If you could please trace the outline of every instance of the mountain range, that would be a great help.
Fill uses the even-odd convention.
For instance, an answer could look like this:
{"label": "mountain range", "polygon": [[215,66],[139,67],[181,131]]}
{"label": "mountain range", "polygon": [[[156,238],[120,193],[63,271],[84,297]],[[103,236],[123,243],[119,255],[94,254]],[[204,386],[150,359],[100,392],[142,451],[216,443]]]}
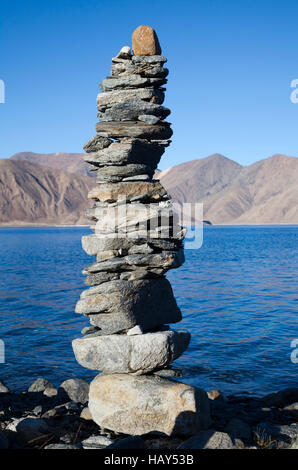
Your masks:
{"label": "mountain range", "polygon": [[[208,157],[192,160],[172,167],[163,171],[156,171],[155,177],[159,179],[175,201],[181,204],[185,202],[203,202],[204,218],[214,224],[298,224],[298,158],[277,154],[248,166],[243,166],[219,154],[215,154]],[[50,225],[89,224],[84,215],[84,210],[88,206],[87,193],[95,183],[95,172],[91,172],[83,159],[83,154],[70,153],[38,154],[31,152],[21,152],[8,159],[0,159],[0,225],[11,225],[46,224]]]}

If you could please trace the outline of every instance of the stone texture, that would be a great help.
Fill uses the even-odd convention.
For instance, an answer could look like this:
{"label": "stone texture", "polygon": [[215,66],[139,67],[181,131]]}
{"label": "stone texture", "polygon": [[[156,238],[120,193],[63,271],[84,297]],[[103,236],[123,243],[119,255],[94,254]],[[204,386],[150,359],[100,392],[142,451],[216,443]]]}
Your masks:
{"label": "stone texture", "polygon": [[[154,250],[163,251],[177,251],[181,246],[180,241],[175,241],[160,239],[133,239],[118,237],[116,233],[114,237],[100,237],[95,234],[91,234],[82,237],[82,246],[85,252],[94,257],[98,251],[117,250],[122,250],[122,254],[128,253],[132,254],[137,252],[139,246],[147,245]],[[103,279],[102,283],[110,279],[110,273],[102,273],[108,277]]]}
{"label": "stone texture", "polygon": [[153,115],[143,115],[143,114],[138,116],[138,120],[152,125],[157,124],[160,120],[159,118]]}
{"label": "stone texture", "polygon": [[230,436],[226,433],[220,432],[213,430],[209,430],[207,431],[202,431],[197,434],[182,444],[178,449],[231,449],[236,448]]}
{"label": "stone texture", "polygon": [[125,59],[131,59],[131,50],[129,46],[123,46],[119,52],[116,57],[118,58]]}
{"label": "stone texture", "polygon": [[161,184],[157,181],[146,182],[140,181],[134,182],[124,182],[109,184],[102,183],[94,187],[88,194],[88,198],[109,203],[124,199],[128,202],[132,201],[155,202],[168,199],[167,193]]}
{"label": "stone texture", "polygon": [[117,63],[112,63],[111,69],[111,73],[112,77],[120,77],[129,75],[133,74],[137,74],[142,77],[157,78],[165,78],[169,73],[168,69],[163,67],[163,63],[155,64],[147,64],[144,66],[134,63],[130,60],[131,61],[117,61]]}
{"label": "stone texture", "polygon": [[139,176],[146,175],[146,178],[151,178],[154,172],[154,168],[147,165],[141,164],[126,164],[128,165],[119,166],[111,165],[100,168],[97,172],[97,182],[101,183],[102,182],[118,182],[122,181],[125,177],[134,176]]}
{"label": "stone texture", "polygon": [[208,397],[210,400],[214,400],[223,399],[223,397],[220,391],[216,389],[214,389],[207,392]]}
{"label": "stone texture", "polygon": [[210,423],[209,401],[205,392],[199,389],[167,379],[151,376],[136,376],[125,374],[116,374],[112,375],[99,375],[90,383],[89,407],[94,421],[101,427],[131,435],[141,435],[151,432],[159,432],[169,435],[193,435],[201,429],[207,428]]}
{"label": "stone texture", "polygon": [[182,372],[180,369],[176,369],[169,367],[168,368],[157,370],[153,372],[153,374],[162,377],[182,377]]}
{"label": "stone texture", "polygon": [[158,117],[158,120],[166,118],[170,113],[169,109],[161,105],[148,102],[136,98],[132,98],[125,101],[120,102],[115,104],[103,113],[99,113],[98,117],[103,121],[130,121],[137,120],[140,115],[146,115],[146,114]]}
{"label": "stone texture", "polygon": [[141,25],[133,32],[132,37],[132,48],[134,55],[146,55],[152,56],[161,54],[161,50],[158,38],[153,28],[149,26]]}
{"label": "stone texture", "polygon": [[131,336],[138,335],[142,335],[144,333],[143,329],[141,325],[136,325],[135,327],[131,328],[127,331],[127,335]]}
{"label": "stone texture", "polygon": [[89,388],[89,384],[85,381],[81,379],[69,379],[60,384],[60,388],[62,388],[73,402],[80,403],[86,403],[88,400]]}
{"label": "stone texture", "polygon": [[58,394],[58,390],[54,387],[47,387],[43,392],[44,395],[48,397],[52,397],[57,395]]}
{"label": "stone texture", "polygon": [[96,152],[104,149],[111,145],[112,141],[108,138],[99,136],[96,136],[91,139],[84,145],[84,149],[86,153],[92,152]]}
{"label": "stone texture", "polygon": [[77,445],[73,444],[55,443],[57,444],[50,444],[44,447],[45,450],[50,449],[56,450],[57,449],[62,450],[60,449],[73,450],[81,448]]}
{"label": "stone texture", "polygon": [[88,438],[82,441],[81,444],[84,450],[85,449],[103,449],[109,446],[113,445],[113,440],[108,438],[104,436],[97,435],[93,435]]}
{"label": "stone texture", "polygon": [[162,104],[164,100],[164,93],[162,90],[153,88],[141,88],[139,89],[128,89],[114,90],[109,92],[99,93],[97,99],[98,110],[103,111],[108,108],[114,104],[131,99],[140,99],[154,103],[158,104]]}
{"label": "stone texture", "polygon": [[37,378],[34,383],[29,387],[28,392],[43,392],[48,388],[55,388],[53,384],[47,380],[43,378]]}
{"label": "stone texture", "polygon": [[143,55],[134,55],[131,60],[133,64],[140,66],[157,65],[162,66],[165,62],[166,64],[167,60],[164,56],[158,55],[149,56]]}
{"label": "stone texture", "polygon": [[137,139],[132,142],[116,143],[118,142],[112,143],[109,147],[97,152],[91,153],[87,153],[83,160],[97,167],[106,165],[110,166],[113,165],[142,164],[147,165],[155,169],[160,161],[161,156],[164,152],[164,147],[157,145],[151,145],[144,141]]}
{"label": "stone texture", "polygon": [[103,283],[111,281],[120,279],[120,274],[111,272],[112,273],[98,272],[97,273],[93,273],[89,274],[85,280],[85,284],[89,286],[99,285]]}
{"label": "stone texture", "polygon": [[[83,274],[97,273],[101,272],[112,273],[118,273],[122,271],[128,272],[129,271],[142,270],[154,272],[157,274],[162,275],[170,269],[177,268],[183,264],[184,260],[184,253],[183,249],[176,251],[167,251],[149,254],[133,254],[125,256],[114,257],[110,259],[91,264],[83,270]],[[86,313],[84,312],[76,312],[79,313]]]}
{"label": "stone texture", "polygon": [[89,407],[86,407],[81,411],[80,418],[85,420],[87,421],[91,421],[92,420],[92,416],[90,412]]}
{"label": "stone texture", "polygon": [[156,369],[165,367],[178,358],[187,349],[190,339],[190,333],[182,331],[173,331],[169,331],[159,332],[133,336],[112,334],[114,335],[91,337],[87,336],[73,340],[73,348],[76,359],[82,366],[89,369],[102,371],[106,374],[122,373],[145,374],[151,372]]}
{"label": "stone texture", "polygon": [[181,313],[174,298],[171,286],[168,280],[164,278],[133,281],[113,281],[94,287],[95,293],[86,296],[76,304],[76,313],[87,313],[92,324],[101,328],[103,334],[110,334],[129,329],[136,325],[140,325],[146,330],[152,329],[164,323],[174,323],[181,320]]}
{"label": "stone texture", "polygon": [[133,88],[154,87],[158,87],[166,83],[168,81],[164,78],[156,78],[142,77],[137,74],[130,74],[130,75],[113,78],[106,78],[101,82],[100,87],[103,92],[107,92],[122,89],[129,88],[129,89]]}
{"label": "stone texture", "polygon": [[173,133],[169,125],[164,124],[166,123],[161,123],[154,125],[144,123],[137,121],[127,121],[123,122],[101,122],[96,124],[96,131],[99,136],[106,136],[113,138],[130,137],[144,139],[162,140],[167,139],[171,137]]}

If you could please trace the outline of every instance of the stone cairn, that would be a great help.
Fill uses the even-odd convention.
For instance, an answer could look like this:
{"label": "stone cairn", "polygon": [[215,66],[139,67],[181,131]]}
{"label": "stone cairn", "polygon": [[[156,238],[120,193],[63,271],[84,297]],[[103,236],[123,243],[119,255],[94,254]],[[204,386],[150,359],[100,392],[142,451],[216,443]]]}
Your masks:
{"label": "stone cairn", "polygon": [[174,298],[171,286],[165,275],[168,270],[179,267],[184,261],[183,242],[185,231],[178,223],[169,196],[158,180],[154,179],[154,172],[172,134],[170,124],[164,121],[171,111],[163,106],[168,70],[164,66],[166,58],[162,56],[158,38],[150,26],[141,26],[134,31],[132,38],[133,55],[126,45],[112,61],[111,75],[101,82],[101,92],[97,97],[99,121],[96,126],[97,135],[85,144],[86,160],[97,172],[97,185],[87,196],[94,201],[93,207],[87,210],[87,217],[92,220],[94,234],[82,237],[82,247],[89,255],[96,256],[96,262],[85,268],[86,284],[91,287],[83,292],[76,306],[76,313],[87,315],[92,326],[82,329],[83,337],[73,340],[73,348],[77,361],[84,367],[102,372],[90,384],[89,407],[93,420],[103,428],[132,435],[157,431],[169,435],[179,434],[183,435],[192,434],[208,425],[209,417],[208,399],[204,391],[165,377],[174,376],[176,372],[168,366],[188,348],[190,337],[188,332],[171,330],[167,324],[181,321],[181,313]]}

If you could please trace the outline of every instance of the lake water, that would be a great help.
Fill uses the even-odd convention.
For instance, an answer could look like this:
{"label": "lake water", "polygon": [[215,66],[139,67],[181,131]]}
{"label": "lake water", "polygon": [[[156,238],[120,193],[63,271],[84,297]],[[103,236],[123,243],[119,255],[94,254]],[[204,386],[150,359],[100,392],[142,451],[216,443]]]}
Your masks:
{"label": "lake water", "polygon": [[[227,394],[234,393],[261,395],[291,386],[298,386],[297,376],[298,364],[291,362],[291,341],[298,337],[298,304],[297,285],[298,263],[298,226],[264,226],[260,227],[204,227],[204,242],[200,250],[186,250],[186,262],[180,269],[171,271],[167,276],[172,284],[175,295],[184,317],[183,321],[173,328],[187,328],[192,334],[191,344],[186,353],[175,364],[183,369],[183,381],[209,390],[216,388]],[[84,288],[84,277],[81,273],[82,268],[93,261],[81,248],[80,242],[81,236],[90,232],[88,228],[0,228],[0,338],[5,344],[5,363],[0,363],[0,379],[14,390],[25,390],[39,375],[47,378],[57,386],[64,379],[74,377],[91,379],[97,374],[78,365],[73,356],[71,341],[88,322],[85,317],[74,313],[75,304]]]}

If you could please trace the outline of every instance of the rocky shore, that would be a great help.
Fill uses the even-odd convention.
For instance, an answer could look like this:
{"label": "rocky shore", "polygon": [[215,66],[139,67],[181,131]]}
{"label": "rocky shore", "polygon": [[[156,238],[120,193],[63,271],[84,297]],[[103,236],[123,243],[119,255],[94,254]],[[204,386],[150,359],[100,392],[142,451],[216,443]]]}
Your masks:
{"label": "rocky shore", "polygon": [[173,438],[159,432],[151,432],[144,435],[136,436],[112,432],[100,427],[92,420],[88,407],[89,384],[82,379],[70,379],[65,381],[57,388],[45,379],[39,378],[25,392],[15,393],[0,382],[0,449],[153,449],[157,450],[170,449],[298,449],[298,388],[288,389],[259,398],[243,396],[223,396],[217,389],[208,392],[211,415],[211,421],[208,429],[189,436],[176,434]]}

